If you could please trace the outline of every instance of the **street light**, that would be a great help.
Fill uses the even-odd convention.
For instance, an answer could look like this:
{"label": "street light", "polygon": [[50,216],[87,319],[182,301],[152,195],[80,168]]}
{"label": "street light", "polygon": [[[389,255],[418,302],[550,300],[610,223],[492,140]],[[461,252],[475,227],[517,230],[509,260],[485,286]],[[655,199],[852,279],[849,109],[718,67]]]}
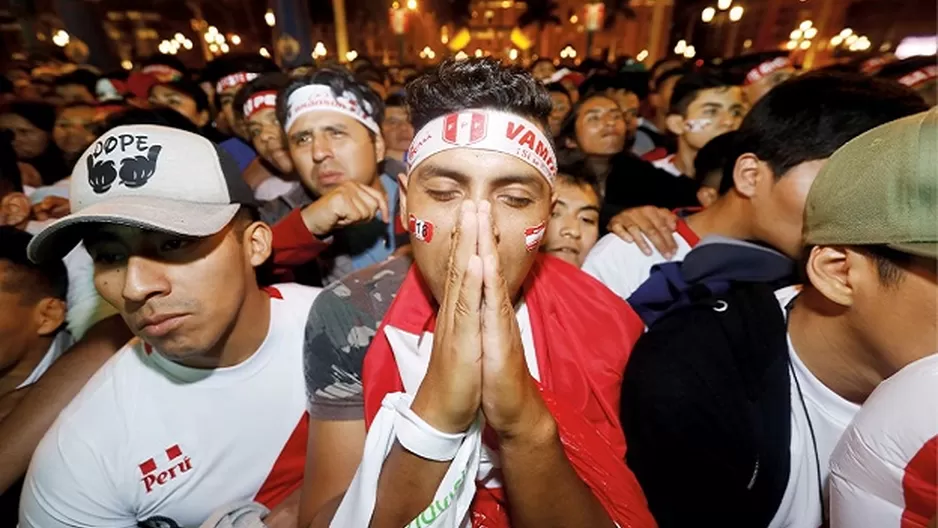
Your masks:
{"label": "street light", "polygon": [[242,41],[240,36],[236,34],[232,34],[229,38],[231,44],[235,45],[239,45]]}
{"label": "street light", "polygon": [[718,0],[717,4],[719,9],[723,11],[729,9],[733,2],[733,0]]}
{"label": "street light", "polygon": [[811,46],[811,41],[809,40],[805,40],[800,43],[800,49],[805,50],[809,49]]}
{"label": "street light", "polygon": [[695,57],[696,53],[695,47],[692,44],[685,49],[684,53],[684,57],[689,59]]}
{"label": "street light", "polygon": [[409,10],[413,11],[417,10],[418,6],[417,0],[408,0],[406,5]]}
{"label": "street light", "polygon": [[176,32],[173,39],[180,43],[184,43],[186,39],[186,38],[182,33]]}
{"label": "street light", "polygon": [[270,58],[270,54],[266,47],[261,47],[259,51],[259,53],[262,57],[266,58]]}
{"label": "street light", "polygon": [[687,42],[682,39],[677,42],[677,43],[674,49],[674,53],[677,55],[683,55],[687,47]]}
{"label": "street light", "polygon": [[810,39],[812,39],[817,36],[819,30],[815,27],[811,27],[806,30],[805,30],[804,34],[805,38]]}
{"label": "street light", "polygon": [[840,32],[839,36],[843,39],[845,39],[849,37],[853,34],[853,30],[850,28],[845,28]]}
{"label": "street light", "polygon": [[734,6],[729,12],[729,17],[730,21],[734,22],[738,22],[742,17],[744,13],[744,8],[741,6]]}
{"label": "street light", "polygon": [[274,13],[272,9],[268,9],[265,14],[264,17],[266,23],[269,27],[273,27],[276,23],[276,18]]}
{"label": "street light", "polygon": [[649,53],[647,49],[643,49],[637,54],[636,59],[637,61],[642,62],[648,57]]}
{"label": "street light", "polygon": [[509,58],[512,62],[513,61],[517,60],[518,56],[518,50],[513,48],[509,51]]}
{"label": "street light", "polygon": [[706,7],[701,14],[701,18],[704,23],[710,23],[714,18],[716,11],[713,7]]}
{"label": "street light", "polygon": [[806,20],[801,23],[799,27],[802,31],[806,31],[813,26],[813,22],[810,20]]}

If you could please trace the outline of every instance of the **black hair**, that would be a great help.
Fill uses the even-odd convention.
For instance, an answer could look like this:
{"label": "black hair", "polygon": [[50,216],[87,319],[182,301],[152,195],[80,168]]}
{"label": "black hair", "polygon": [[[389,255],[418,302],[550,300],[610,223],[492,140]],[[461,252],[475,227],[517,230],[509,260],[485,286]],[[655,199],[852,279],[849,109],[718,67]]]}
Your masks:
{"label": "black hair", "polygon": [[13,138],[13,134],[5,130],[0,130],[0,199],[8,194],[14,192],[23,192],[22,180],[16,155],[12,145]]}
{"label": "black hair", "polygon": [[116,127],[128,125],[159,125],[174,128],[201,135],[197,128],[189,119],[170,108],[159,108],[145,109],[132,107],[110,115],[101,126],[99,136]]}
{"label": "black hair", "polygon": [[572,99],[568,89],[560,82],[555,82],[547,84],[545,87],[549,93],[561,93]]}
{"label": "black hair", "polygon": [[279,92],[291,83],[291,78],[286,74],[279,72],[275,72],[262,75],[241,87],[236,94],[233,100],[233,107],[238,115],[242,115],[244,105],[250,97],[257,93],[265,91],[275,91]]}
{"label": "black hair", "polygon": [[602,208],[602,195],[597,177],[594,172],[589,167],[585,159],[581,157],[577,157],[559,165],[556,177],[557,181],[581,187],[590,187],[600,201],[599,207]]}
{"label": "black hair", "polygon": [[383,71],[372,65],[364,66],[356,70],[354,74],[357,80],[363,83],[373,82],[384,85],[387,80],[387,76]]}
{"label": "black hair", "polygon": [[161,86],[182,94],[192,99],[195,103],[198,111],[209,111],[209,100],[207,95],[200,85],[190,80],[184,78],[177,80],[154,84],[149,90],[151,95],[155,87]]}
{"label": "black hair", "polygon": [[503,66],[494,58],[472,58],[464,60],[447,59],[436,68],[420,76],[408,85],[407,96],[409,110],[414,128],[418,130],[435,118],[451,113],[473,108],[488,108],[520,115],[532,120],[547,129],[547,122],[552,106],[552,102],[545,87],[533,78],[529,72],[519,67]]}
{"label": "black hair", "polygon": [[201,81],[210,83],[214,86],[217,81],[229,75],[240,72],[256,73],[260,74],[280,71],[279,67],[270,59],[266,58],[254,53],[238,53],[236,54],[229,54],[215,59],[208,63],[203,70],[201,76]]}
{"label": "black hair", "polygon": [[[682,69],[684,61],[676,57],[665,57],[655,62],[648,70],[651,82],[656,82],[659,80],[659,76],[667,72],[678,69]],[[677,62],[678,64],[666,69],[663,67],[670,62]]]}
{"label": "black hair", "polygon": [[748,73],[763,63],[789,56],[788,51],[767,51],[737,56],[723,61],[720,66],[728,80],[735,85],[740,85],[744,84]]}
{"label": "black hair", "polygon": [[686,74],[682,76],[675,85],[673,93],[669,103],[669,115],[674,114],[685,115],[689,107],[703,90],[719,88],[726,88],[733,85],[724,77],[713,71],[701,71]]}
{"label": "black hair", "polygon": [[68,275],[62,259],[51,259],[41,264],[34,263],[27,258],[27,248],[32,236],[11,226],[0,226],[0,262],[4,262],[12,267],[12,273],[6,274],[0,286],[4,291],[20,293],[24,302],[36,302],[45,297],[51,297],[65,301],[67,297]]}
{"label": "black hair", "polygon": [[403,94],[399,93],[392,93],[385,98],[384,104],[385,108],[394,107],[406,107],[407,103],[406,98]]}
{"label": "black hair", "polygon": [[[734,154],[736,153],[735,142],[738,135],[734,130],[715,137],[708,142],[698,152],[694,161],[695,174],[700,185],[719,190],[724,188],[723,181],[726,166],[735,160]],[[732,171],[728,172],[732,177]]]}
{"label": "black hair", "polygon": [[366,84],[355,79],[350,72],[344,69],[334,68],[323,68],[305,77],[293,80],[279,92],[277,100],[277,117],[281,124],[286,124],[287,103],[291,94],[298,89],[310,85],[322,85],[329,86],[335,96],[341,96],[347,92],[353,95],[358,105],[363,109],[378,123],[382,123],[384,118],[384,103],[376,93]]}
{"label": "black hair", "polygon": [[96,92],[96,86],[100,76],[90,71],[83,69],[77,69],[72,72],[57,77],[54,82],[54,86],[80,85],[86,88],[93,97]]}
{"label": "black hair", "polygon": [[185,79],[189,78],[189,70],[181,60],[176,56],[161,54],[156,54],[148,57],[141,62],[141,69],[151,65],[162,65],[167,66],[179,72],[182,76]]}
{"label": "black hair", "polygon": [[651,89],[656,92],[660,90],[662,86],[665,82],[673,77],[682,77],[688,73],[688,70],[683,66],[666,70],[653,80]]}
{"label": "black hair", "polygon": [[57,115],[59,115],[65,110],[73,108],[90,108],[95,109],[99,107],[100,105],[96,103],[92,103],[83,101],[75,101],[59,106],[57,109]]}
{"label": "black hair", "polygon": [[560,135],[556,140],[557,143],[563,145],[562,140],[570,139],[577,143],[576,139],[576,123],[580,112],[583,106],[589,101],[596,98],[602,98],[613,102],[618,107],[616,101],[603,92],[594,92],[581,97],[573,106],[561,125]]}
{"label": "black hair", "polygon": [[[806,74],[789,80],[776,87],[757,102],[744,119],[738,131],[735,159],[746,153],[751,153],[768,164],[778,180],[791,169],[804,162],[828,158],[838,149],[852,139],[869,130],[897,119],[925,111],[930,109],[919,94],[897,83],[857,74],[823,72]],[[723,179],[720,192],[733,181],[728,176]],[[734,161],[726,166],[727,171],[733,170]]]}
{"label": "black hair", "polygon": [[929,66],[935,66],[936,62],[936,58],[933,54],[932,56],[916,56],[886,64],[877,72],[877,77],[879,77],[896,81],[908,74]]}
{"label": "black hair", "polygon": [[20,100],[11,102],[3,107],[0,113],[5,113],[18,115],[31,123],[35,127],[48,133],[52,132],[56,118],[56,106],[42,101],[30,101]]}
{"label": "black hair", "polygon": [[15,91],[15,87],[12,81],[5,75],[0,75],[0,95],[7,94],[13,94]]}
{"label": "black hair", "polygon": [[593,58],[586,58],[578,65],[577,70],[585,75],[606,74],[611,73],[610,66],[605,62],[599,59]]}

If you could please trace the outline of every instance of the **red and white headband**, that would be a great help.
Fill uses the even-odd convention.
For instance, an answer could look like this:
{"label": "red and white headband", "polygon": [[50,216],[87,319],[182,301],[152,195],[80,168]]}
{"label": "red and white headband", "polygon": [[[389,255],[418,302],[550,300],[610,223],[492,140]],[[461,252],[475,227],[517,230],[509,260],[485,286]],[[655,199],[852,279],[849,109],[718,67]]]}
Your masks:
{"label": "red and white headband", "polygon": [[259,77],[259,74],[247,72],[237,72],[221,78],[216,84],[215,89],[217,94],[220,94],[230,88],[237,87],[247,83]]}
{"label": "red and white headband", "polygon": [[898,79],[899,83],[910,88],[913,88],[938,77],[938,66],[934,65],[928,65],[928,66],[912,72]]}
{"label": "red and white headband", "polygon": [[406,157],[409,174],[421,163],[434,154],[456,148],[465,148],[498,152],[504,153],[522,160],[538,170],[552,186],[557,172],[557,162],[553,148],[549,140],[534,123],[517,115],[488,109],[472,109],[439,117],[426,124],[414,137]]}
{"label": "red and white headband", "polygon": [[772,60],[762,63],[748,72],[744,84],[748,85],[756,83],[769,75],[779,70],[793,66],[789,57],[778,57]]}
{"label": "red and white headband", "polygon": [[141,73],[152,75],[161,81],[174,80],[182,77],[182,73],[174,68],[167,65],[159,64],[152,64],[142,68]]}
{"label": "red and white headband", "polygon": [[276,109],[277,94],[277,90],[270,90],[257,92],[247,99],[242,108],[245,119],[249,118],[256,113],[265,109]]}
{"label": "red and white headband", "polygon": [[379,125],[372,116],[373,109],[369,103],[360,104],[353,93],[347,92],[337,97],[328,85],[314,84],[301,87],[292,92],[287,101],[286,121],[283,128],[288,131],[299,116],[314,111],[326,110],[340,113],[356,120],[376,134],[381,134]]}

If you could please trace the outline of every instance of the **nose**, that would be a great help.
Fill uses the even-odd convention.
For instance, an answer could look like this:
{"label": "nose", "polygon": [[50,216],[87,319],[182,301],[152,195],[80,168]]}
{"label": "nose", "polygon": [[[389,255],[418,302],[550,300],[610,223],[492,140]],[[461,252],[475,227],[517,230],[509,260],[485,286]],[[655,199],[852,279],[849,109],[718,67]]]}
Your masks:
{"label": "nose", "polygon": [[122,292],[122,296],[128,304],[143,305],[149,298],[169,293],[169,284],[158,263],[145,257],[134,255],[128,259],[124,275],[124,282]]}
{"label": "nose", "polygon": [[312,153],[314,162],[320,163],[332,157],[332,153],[331,142],[323,136],[313,138]]}
{"label": "nose", "polygon": [[562,222],[560,230],[560,236],[577,240],[581,239],[581,231],[579,223],[576,219],[568,219],[564,218],[559,220]]}

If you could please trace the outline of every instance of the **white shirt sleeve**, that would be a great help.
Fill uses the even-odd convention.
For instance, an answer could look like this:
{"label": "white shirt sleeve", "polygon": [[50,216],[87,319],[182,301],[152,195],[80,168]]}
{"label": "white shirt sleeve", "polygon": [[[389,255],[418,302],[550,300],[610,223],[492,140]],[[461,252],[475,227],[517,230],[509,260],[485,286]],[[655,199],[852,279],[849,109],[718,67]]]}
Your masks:
{"label": "white shirt sleeve", "polygon": [[68,311],[66,317],[68,330],[76,340],[80,339],[89,328],[98,322],[117,313],[116,309],[101,298],[94,285],[94,267],[92,259],[83,245],[80,244],[63,258],[68,275],[68,284],[67,299]]}
{"label": "white shirt sleeve", "polygon": [[649,268],[646,264],[647,258],[639,251],[635,245],[622,240],[616,235],[610,233],[603,237],[593,248],[588,255],[582,267],[583,271],[594,277],[606,286],[622,299],[627,300],[638,287],[644,279],[634,277],[634,270],[638,267]]}
{"label": "white shirt sleeve", "polygon": [[138,522],[132,511],[128,511],[129,504],[121,499],[114,475],[110,474],[114,469],[102,452],[97,452],[75,428],[69,426],[69,422],[60,418],[46,434],[35,452],[23,487],[19,513],[19,528],[135,528]]}

